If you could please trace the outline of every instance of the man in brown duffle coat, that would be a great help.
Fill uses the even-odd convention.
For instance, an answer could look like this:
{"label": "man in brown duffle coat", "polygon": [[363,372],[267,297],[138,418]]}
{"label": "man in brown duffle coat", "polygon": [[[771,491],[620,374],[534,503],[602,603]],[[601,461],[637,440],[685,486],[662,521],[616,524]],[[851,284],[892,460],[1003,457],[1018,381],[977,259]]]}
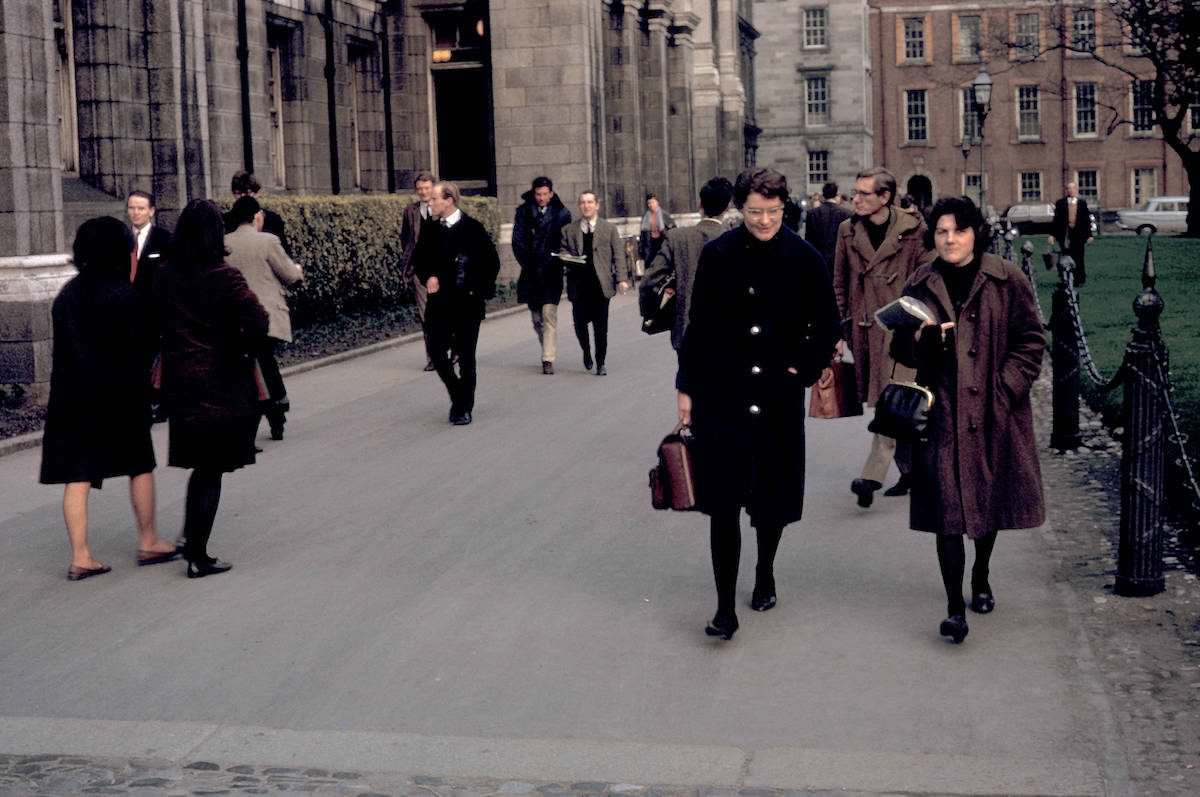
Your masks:
{"label": "man in brown duffle coat", "polygon": [[[889,352],[890,334],[873,318],[876,311],[899,297],[909,278],[921,264],[933,261],[934,254],[926,250],[924,243],[925,225],[921,215],[895,207],[896,178],[882,168],[872,168],[858,174],[853,200],[855,213],[839,226],[833,265],[833,280],[844,336],[838,348],[848,343],[854,359],[859,394],[870,405],[874,405],[884,387],[891,381],[911,381],[915,375],[911,369],[895,363]],[[860,477],[852,480],[851,489],[858,497],[859,506],[870,507],[875,491],[880,489],[896,452],[896,441],[889,437],[873,434],[870,452]],[[905,495],[909,489],[908,468],[898,460],[901,478],[885,495]]]}

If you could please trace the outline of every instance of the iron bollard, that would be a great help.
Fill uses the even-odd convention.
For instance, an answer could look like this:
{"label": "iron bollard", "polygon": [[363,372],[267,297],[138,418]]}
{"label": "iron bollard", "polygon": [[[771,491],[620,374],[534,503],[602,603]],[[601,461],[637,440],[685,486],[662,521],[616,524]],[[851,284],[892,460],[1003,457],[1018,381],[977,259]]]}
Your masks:
{"label": "iron bollard", "polygon": [[1033,243],[1027,240],[1022,245],[1020,250],[1021,254],[1020,268],[1036,291],[1036,283],[1034,277],[1032,265],[1032,258],[1034,251]]}
{"label": "iron bollard", "polygon": [[1115,590],[1118,595],[1133,597],[1149,596],[1164,591],[1162,507],[1164,496],[1167,405],[1166,396],[1167,353],[1158,322],[1166,304],[1155,288],[1156,277],[1151,244],[1148,240],[1142,276],[1143,289],[1132,305],[1138,320],[1126,350],[1122,372],[1124,387],[1123,421],[1124,429],[1121,465],[1121,508],[1117,574]]}
{"label": "iron bollard", "polygon": [[[1068,282],[1068,274],[1073,275],[1074,263],[1070,255],[1061,252],[1057,261],[1059,280],[1053,295],[1051,317],[1049,326],[1052,334],[1051,360],[1052,368],[1052,426],[1050,446],[1059,450],[1077,449],[1081,442],[1079,426],[1080,380],[1079,347],[1069,304],[1074,300]],[[1047,266],[1051,257],[1047,254]]]}

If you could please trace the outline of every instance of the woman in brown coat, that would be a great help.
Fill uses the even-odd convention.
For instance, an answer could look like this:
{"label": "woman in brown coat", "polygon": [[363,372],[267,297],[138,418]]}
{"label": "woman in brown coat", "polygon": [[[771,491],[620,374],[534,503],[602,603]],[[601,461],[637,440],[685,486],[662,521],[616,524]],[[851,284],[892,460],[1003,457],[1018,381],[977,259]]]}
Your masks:
{"label": "woman in brown coat", "polygon": [[224,223],[218,207],[209,200],[192,200],[184,210],[175,229],[172,261],[159,275],[155,286],[162,338],[163,396],[170,420],[168,461],[171,466],[193,469],[187,487],[183,533],[183,553],[188,562],[187,577],[195,578],[228,571],[232,565],[207,554],[207,545],[219,503],[223,474],[255,462],[254,437],[259,421],[253,359],[268,331],[268,315],[239,271],[225,262]]}
{"label": "woman in brown coat", "polygon": [[971,609],[979,614],[991,612],[995,603],[989,580],[989,564],[998,529],[1036,528],[1044,522],[1044,504],[1030,398],[1031,387],[1040,372],[1045,342],[1031,286],[1017,267],[985,252],[989,234],[981,213],[967,197],[940,199],[931,212],[930,245],[936,247],[938,259],[916,271],[903,292],[922,301],[938,320],[925,326],[915,335],[897,334],[891,343],[895,359],[917,369],[917,380],[935,393],[926,440],[914,445],[910,522],[912,529],[936,533],[938,557],[948,601],[948,617],[940,624],[940,633],[960,643],[968,632],[962,586],[965,569],[964,535],[975,541]]}

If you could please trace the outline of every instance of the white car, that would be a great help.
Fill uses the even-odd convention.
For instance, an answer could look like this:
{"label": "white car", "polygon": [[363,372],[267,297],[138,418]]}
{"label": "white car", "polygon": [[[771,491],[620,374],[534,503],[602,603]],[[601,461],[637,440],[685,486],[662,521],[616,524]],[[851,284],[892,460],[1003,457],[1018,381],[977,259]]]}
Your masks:
{"label": "white car", "polygon": [[1172,232],[1185,232],[1189,200],[1188,196],[1168,196],[1149,199],[1141,209],[1119,211],[1119,227],[1136,231],[1139,235]]}

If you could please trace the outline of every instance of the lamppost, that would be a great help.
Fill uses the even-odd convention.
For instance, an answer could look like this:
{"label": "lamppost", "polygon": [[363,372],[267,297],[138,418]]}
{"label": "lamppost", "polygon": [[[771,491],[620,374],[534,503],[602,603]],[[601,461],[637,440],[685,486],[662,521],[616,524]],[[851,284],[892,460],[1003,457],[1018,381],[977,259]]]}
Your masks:
{"label": "lamppost", "polygon": [[[990,103],[993,81],[984,64],[971,85],[973,103],[977,114],[980,155],[980,199],[981,211],[987,218],[984,142],[984,127],[987,115],[990,111]],[[964,148],[967,146],[964,140]]]}

